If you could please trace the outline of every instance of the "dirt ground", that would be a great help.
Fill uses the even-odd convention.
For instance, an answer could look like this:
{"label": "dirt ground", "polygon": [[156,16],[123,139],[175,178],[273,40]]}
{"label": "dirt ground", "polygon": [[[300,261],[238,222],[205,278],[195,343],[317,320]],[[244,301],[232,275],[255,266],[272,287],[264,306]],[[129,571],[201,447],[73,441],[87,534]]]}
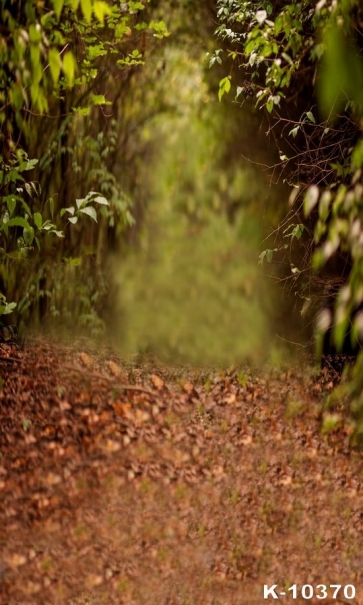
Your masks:
{"label": "dirt ground", "polygon": [[[0,604],[9,605],[45,604],[50,605],[261,605],[265,603],[363,603],[363,461],[362,454],[349,448],[350,425],[341,414],[321,411],[321,403],[333,388],[336,376],[327,369],[319,373],[306,364],[282,370],[253,371],[246,368],[231,368],[227,371],[197,371],[190,368],[167,368],[152,359],[122,361],[109,350],[97,350],[85,342],[69,347],[40,338],[31,340],[23,351],[7,343],[0,346]],[[323,417],[335,429],[325,434],[321,431]],[[276,597],[263,591],[275,585]]]}

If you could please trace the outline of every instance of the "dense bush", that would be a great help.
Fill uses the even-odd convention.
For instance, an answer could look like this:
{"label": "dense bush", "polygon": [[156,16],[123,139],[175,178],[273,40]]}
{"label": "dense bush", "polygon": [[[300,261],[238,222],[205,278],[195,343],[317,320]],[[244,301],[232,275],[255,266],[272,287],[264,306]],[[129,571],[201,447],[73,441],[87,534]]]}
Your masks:
{"label": "dense bush", "polygon": [[[265,111],[268,121],[267,134],[274,140],[279,152],[279,161],[272,168],[275,177],[288,183],[291,188],[290,200],[286,200],[286,215],[280,226],[281,244],[262,253],[261,261],[288,260],[291,272],[290,280],[301,302],[301,312],[309,318],[317,316],[315,331],[317,350],[321,354],[326,334],[331,332],[330,344],[339,352],[349,345],[352,350],[359,350],[363,332],[363,240],[362,217],[363,201],[363,139],[361,134],[363,121],[363,23],[361,6],[359,0],[284,3],[263,1],[259,4],[234,0],[218,0],[218,36],[230,43],[229,54],[236,67],[220,81],[220,99],[226,94],[233,95],[236,102],[243,104],[246,99],[253,98],[256,107]],[[219,49],[211,59],[211,63],[222,63],[225,54]]]}
{"label": "dense bush", "polygon": [[119,176],[134,159],[125,159],[129,131],[140,116],[128,113],[126,92],[135,73],[144,63],[146,50],[168,34],[162,19],[153,19],[145,2],[108,3],[100,0],[54,0],[48,3],[16,2],[10,0],[1,3],[0,80],[0,190],[1,272],[0,276],[1,314],[9,314],[17,306],[17,314],[25,319],[35,315],[64,316],[95,318],[107,299],[102,283],[106,252],[118,236],[133,223],[128,180]]}

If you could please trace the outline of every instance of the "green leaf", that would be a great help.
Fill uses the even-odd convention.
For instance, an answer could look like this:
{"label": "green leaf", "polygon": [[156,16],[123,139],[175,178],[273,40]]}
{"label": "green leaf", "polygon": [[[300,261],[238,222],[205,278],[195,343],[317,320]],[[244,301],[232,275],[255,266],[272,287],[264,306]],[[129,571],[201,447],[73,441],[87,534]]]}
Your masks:
{"label": "green leaf", "polygon": [[333,335],[334,343],[338,352],[341,352],[343,348],[344,340],[348,330],[349,322],[350,319],[347,310],[345,313],[345,317],[342,318],[342,320],[334,324],[333,329]]}
{"label": "green leaf", "polygon": [[306,112],[306,114],[307,117],[311,122],[315,124],[316,122],[315,118],[311,111]]}
{"label": "green leaf", "polygon": [[273,258],[273,253],[278,250],[276,249],[272,250],[268,249],[264,251],[259,255],[259,259],[258,264],[261,265],[263,264],[266,259],[268,263],[271,263]]}
{"label": "green leaf", "polygon": [[243,91],[244,89],[243,87],[237,86],[236,91],[236,96],[235,98],[237,99]]}
{"label": "green leaf", "polygon": [[261,265],[262,265],[265,259],[266,255],[266,250],[262,252],[261,253],[259,256],[258,264]]}
{"label": "green leaf", "polygon": [[302,224],[296,224],[291,233],[291,237],[294,237],[299,240],[301,237],[303,233],[304,229],[304,225]]}
{"label": "green leaf", "polygon": [[61,14],[64,2],[64,0],[52,0],[53,5],[56,16],[58,20]]}
{"label": "green leaf", "polygon": [[255,17],[257,21],[260,25],[266,20],[267,16],[267,12],[264,10],[258,10],[255,15]]}
{"label": "green leaf", "polygon": [[16,308],[17,304],[16,302],[11,302],[6,304],[6,309],[5,313],[8,314],[10,313]]}
{"label": "green leaf", "polygon": [[92,107],[79,107],[77,108],[73,107],[72,110],[79,115],[86,116],[90,114],[91,108]]}
{"label": "green leaf", "polygon": [[109,203],[105,197],[101,196],[97,196],[97,197],[92,199],[92,201],[97,203],[100,204],[109,206]]}
{"label": "green leaf", "polygon": [[29,196],[32,196],[33,192],[33,190],[30,183],[26,182],[24,185],[27,192]]}
{"label": "green leaf", "polygon": [[104,95],[99,95],[91,94],[91,102],[95,105],[107,105],[111,104],[111,102],[106,100]]}
{"label": "green leaf", "polygon": [[319,197],[319,188],[315,185],[313,185],[308,188],[304,200],[304,215],[306,219],[310,214],[313,209],[316,205],[318,201]]}
{"label": "green leaf", "polygon": [[60,214],[62,217],[65,212],[71,213],[69,214],[73,215],[75,214],[75,208],[73,207],[69,207],[67,208],[63,208],[60,213]]}
{"label": "green leaf", "polygon": [[326,221],[327,217],[328,218],[332,196],[332,195],[331,191],[327,190],[325,190],[322,195],[319,202],[319,216],[322,221]]}
{"label": "green leaf", "polygon": [[353,151],[352,156],[352,166],[353,170],[361,168],[363,165],[363,139],[360,139],[356,144]]}
{"label": "green leaf", "polygon": [[314,270],[315,271],[319,271],[322,267],[323,266],[325,261],[324,254],[321,248],[318,248],[314,253],[312,259],[312,266]]}
{"label": "green leaf", "polygon": [[85,202],[87,203],[91,200],[87,200],[86,198],[82,198],[80,199],[76,199],[76,204],[78,210]]}
{"label": "green leaf", "polygon": [[[26,230],[32,230],[31,226],[25,218],[19,217],[15,217],[9,219],[6,224],[6,227],[22,227]],[[3,224],[2,226],[1,224],[0,229],[3,229]]]}
{"label": "green leaf", "polygon": [[69,88],[70,87],[72,87],[74,83],[75,72],[76,68],[76,62],[74,56],[72,52],[69,51],[64,54],[63,61],[63,71],[68,81]]}
{"label": "green leaf", "polygon": [[270,97],[266,104],[266,108],[269,113],[271,113],[273,109],[274,105],[274,103],[271,97]]}
{"label": "green leaf", "polygon": [[289,132],[289,136],[293,136],[294,138],[296,137],[298,132],[300,128],[300,126],[298,125]]}
{"label": "green leaf", "polygon": [[58,82],[61,68],[61,60],[58,51],[54,48],[50,48],[48,55],[50,70],[52,77],[53,81],[55,84]]}
{"label": "green leaf", "polygon": [[[30,42],[34,43],[34,45],[36,45],[41,41],[42,35],[42,31],[39,23],[37,24],[31,24],[29,28],[29,36]],[[33,49],[35,50],[39,50],[34,46]]]}
{"label": "green leaf", "polygon": [[224,94],[229,92],[231,88],[231,76],[228,76],[220,80],[219,85],[219,86],[218,98],[220,102]]}
{"label": "green leaf", "polygon": [[105,16],[110,15],[112,12],[110,7],[106,2],[97,0],[95,1],[94,2],[93,7],[94,13],[97,19],[97,20],[103,24]]}
{"label": "green leaf", "polygon": [[145,9],[145,7],[142,2],[133,0],[129,0],[128,5],[130,6],[128,7],[131,14]]}
{"label": "green leaf", "polygon": [[293,63],[293,62],[291,58],[287,53],[283,52],[281,55],[292,67]]}
{"label": "green leaf", "polygon": [[27,228],[24,228],[23,231],[23,235],[24,241],[27,246],[30,246],[32,243],[34,239],[34,229],[31,227]]}
{"label": "green leaf", "polygon": [[21,199],[19,200],[24,209],[26,213],[30,216],[32,213],[29,206],[28,205],[23,199]]}
{"label": "green leaf", "polygon": [[[42,78],[42,61],[39,41],[41,40],[41,27],[40,29],[40,39],[34,43],[30,45],[30,56],[32,76],[32,83],[37,86],[38,86]],[[31,31],[32,26],[30,26]],[[39,94],[35,96],[39,96],[40,92]]]}
{"label": "green leaf", "polygon": [[42,225],[43,221],[42,219],[42,215],[41,214],[37,212],[38,213],[34,213],[33,218],[35,224],[38,229],[40,229]]}
{"label": "green leaf", "polygon": [[71,224],[76,224],[78,221],[78,217],[76,216],[74,217],[70,217],[68,218],[69,222],[73,223]]}
{"label": "green leaf", "polygon": [[33,169],[35,165],[37,165],[39,161],[38,159],[32,159],[26,161],[25,166],[22,166],[22,170],[27,171]]}
{"label": "green leaf", "polygon": [[[39,184],[40,183],[35,183],[34,181],[30,181],[30,183],[29,183],[37,196],[39,194],[41,193],[41,188]],[[37,186],[38,184],[38,188],[37,190]]]}
{"label": "green leaf", "polygon": [[51,223],[51,221],[50,220],[46,220],[41,226],[42,230],[49,231],[52,229],[55,229],[55,225]]}
{"label": "green leaf", "polygon": [[333,256],[339,247],[340,241],[340,239],[336,232],[333,234],[329,233],[329,236],[327,240],[324,244],[322,248],[323,259],[325,263],[326,262]]}
{"label": "green leaf", "polygon": [[90,24],[92,12],[92,4],[91,0],[80,0],[81,8],[84,17],[86,22]]}
{"label": "green leaf", "polygon": [[15,196],[11,196],[11,195],[6,197],[7,209],[8,207],[9,215],[11,216],[15,209],[16,205],[16,200]]}
{"label": "green leaf", "polygon": [[231,87],[231,78],[229,75],[228,78],[225,80],[224,89],[227,94],[230,91]]}
{"label": "green leaf", "polygon": [[16,308],[17,304],[16,302],[7,303],[6,300],[4,300],[2,301],[6,304],[1,304],[0,307],[0,316],[3,315],[9,314]]}
{"label": "green leaf", "polygon": [[93,206],[87,206],[89,207],[81,208],[80,207],[79,212],[81,212],[89,216],[96,222],[97,222],[97,214],[95,208],[91,207]]}

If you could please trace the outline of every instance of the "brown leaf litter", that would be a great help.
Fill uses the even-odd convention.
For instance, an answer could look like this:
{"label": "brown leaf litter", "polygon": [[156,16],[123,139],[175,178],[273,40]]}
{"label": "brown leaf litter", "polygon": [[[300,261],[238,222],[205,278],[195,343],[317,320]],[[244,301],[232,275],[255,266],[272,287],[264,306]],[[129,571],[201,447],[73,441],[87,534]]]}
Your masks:
{"label": "brown leaf litter", "polygon": [[[9,605],[47,604],[54,605],[118,604],[127,605],[263,605],[263,586],[277,584],[282,592],[293,585],[354,584],[357,596],[345,602],[363,604],[363,524],[362,455],[349,449],[349,424],[342,422],[328,435],[321,434],[319,401],[331,388],[332,376],[316,376],[307,368],[261,373],[238,370],[199,372],[186,368],[174,372],[155,361],[127,362],[110,353],[62,346],[37,338],[23,352],[6,344],[1,346],[0,437],[0,604]],[[280,596],[280,603],[305,603],[298,592],[298,599]],[[310,603],[332,603],[340,600],[315,598]]]}

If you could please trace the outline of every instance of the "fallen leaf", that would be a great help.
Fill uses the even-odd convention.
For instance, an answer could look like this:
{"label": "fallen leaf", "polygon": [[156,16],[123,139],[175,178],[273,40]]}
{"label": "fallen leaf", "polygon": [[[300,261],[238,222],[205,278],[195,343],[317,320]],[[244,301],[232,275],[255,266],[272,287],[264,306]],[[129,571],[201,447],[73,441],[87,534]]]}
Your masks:
{"label": "fallen leaf", "polygon": [[151,374],[150,378],[152,383],[155,388],[160,389],[164,387],[164,382],[162,378],[156,374]]}
{"label": "fallen leaf", "polygon": [[241,438],[241,443],[244,445],[250,445],[252,442],[253,441],[251,436],[250,435],[246,435],[242,440]]}
{"label": "fallen leaf", "polygon": [[47,474],[46,481],[49,486],[50,485],[56,485],[60,483],[62,479],[61,478],[60,476],[51,472]]}
{"label": "fallen leaf", "polygon": [[103,583],[103,579],[101,575],[91,574],[90,574],[87,579],[87,584],[89,587],[93,587],[101,585]]}
{"label": "fallen leaf", "polygon": [[83,365],[87,368],[89,369],[93,367],[94,363],[94,359],[87,353],[86,352],[82,352],[80,355],[80,360]]}
{"label": "fallen leaf", "polygon": [[108,366],[110,371],[115,377],[119,377],[120,376],[122,372],[121,368],[119,364],[112,360],[109,360],[108,362]]}
{"label": "fallen leaf", "polygon": [[10,557],[8,561],[11,566],[15,567],[19,567],[23,565],[27,562],[27,558],[23,555],[14,553],[11,557]]}
{"label": "fallen leaf", "polygon": [[127,403],[123,403],[119,401],[116,401],[113,405],[114,410],[118,416],[124,417],[128,416],[129,411],[131,407],[131,404]]}
{"label": "fallen leaf", "polygon": [[235,393],[231,393],[226,397],[224,398],[224,402],[227,404],[234,404],[236,401],[236,395]]}
{"label": "fallen leaf", "polygon": [[290,476],[284,476],[279,482],[280,485],[285,486],[290,485],[292,482],[292,477]]}
{"label": "fallen leaf", "polygon": [[104,448],[106,451],[111,453],[116,452],[119,450],[120,450],[121,446],[119,442],[109,439],[108,439],[105,444]]}

